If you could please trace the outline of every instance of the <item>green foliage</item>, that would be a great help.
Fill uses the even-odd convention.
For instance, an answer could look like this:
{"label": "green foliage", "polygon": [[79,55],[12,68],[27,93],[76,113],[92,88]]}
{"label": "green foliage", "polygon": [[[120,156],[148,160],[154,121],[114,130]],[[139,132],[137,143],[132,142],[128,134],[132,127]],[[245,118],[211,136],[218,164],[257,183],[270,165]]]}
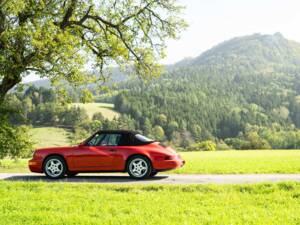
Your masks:
{"label": "green foliage", "polygon": [[[107,74],[102,69],[107,65],[111,65],[112,62],[123,67],[130,65],[139,75],[147,78],[159,75],[162,67],[157,62],[164,57],[165,43],[166,39],[175,39],[179,37],[180,31],[186,27],[185,21],[180,17],[183,7],[179,6],[176,1],[170,0],[161,2],[144,0],[132,1],[123,0],[99,2],[95,0],[44,1],[14,0],[12,1],[1,1],[0,12],[0,103],[4,100],[6,93],[21,81],[23,77],[33,72],[43,77],[50,78],[53,83],[57,84],[62,80],[67,81],[82,92],[81,97],[82,101],[90,101],[92,96],[87,89],[81,86],[91,83],[100,84],[107,79]],[[96,70],[92,73],[83,72],[87,61]]]}
{"label": "green foliage", "polygon": [[[166,140],[180,147],[187,146],[188,143],[212,140],[219,142],[226,139],[228,144],[236,149],[297,148],[298,144],[297,133],[299,128],[300,102],[300,76],[300,44],[284,39],[281,34],[269,35],[254,35],[233,39],[219,45],[197,57],[168,67],[168,71],[158,79],[151,82],[147,85],[135,80],[121,83],[117,89],[123,89],[115,99],[116,110],[129,115],[137,121],[137,128],[145,132],[144,121],[150,121],[152,126],[158,125],[162,127],[165,132]],[[250,132],[246,130],[248,125],[269,129],[269,132],[256,131]],[[280,132],[271,131],[275,122],[280,128]],[[283,138],[288,143],[283,143]]]}
{"label": "green foliage", "polygon": [[18,127],[10,125],[5,119],[0,119],[0,159],[3,159],[4,157],[17,158],[24,157],[28,157],[33,151],[33,143],[30,138],[28,131],[29,131],[29,128],[25,126],[20,126]]}
{"label": "green foliage", "polygon": [[152,133],[154,136],[155,140],[162,141],[164,140],[165,136],[165,135],[164,131],[162,127],[158,125],[157,125],[153,127]]}
{"label": "green foliage", "polygon": [[209,140],[201,142],[197,142],[191,145],[188,149],[191,151],[216,151],[217,147],[217,145],[213,142]]}
{"label": "green foliage", "polygon": [[80,128],[82,127],[76,127],[70,138],[71,138],[71,142],[73,145],[77,145],[83,141],[91,135],[86,131],[87,130]]}

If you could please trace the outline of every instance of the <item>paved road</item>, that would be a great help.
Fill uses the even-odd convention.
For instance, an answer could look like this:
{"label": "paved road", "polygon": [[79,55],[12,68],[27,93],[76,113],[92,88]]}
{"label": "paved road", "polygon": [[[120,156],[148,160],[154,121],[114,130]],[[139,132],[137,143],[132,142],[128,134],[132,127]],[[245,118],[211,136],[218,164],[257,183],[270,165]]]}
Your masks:
{"label": "paved road", "polygon": [[139,181],[132,179],[126,174],[81,174],[73,178],[66,178],[58,180],[49,180],[44,176],[40,174],[14,174],[0,173],[0,180],[19,181],[26,181],[30,182],[34,181],[57,182],[71,182],[94,183],[117,183],[140,184],[206,184],[210,183],[219,184],[232,184],[251,183],[268,182],[291,181],[296,181],[300,182],[300,174],[258,174],[236,175],[174,175],[160,174],[153,178],[146,180]]}

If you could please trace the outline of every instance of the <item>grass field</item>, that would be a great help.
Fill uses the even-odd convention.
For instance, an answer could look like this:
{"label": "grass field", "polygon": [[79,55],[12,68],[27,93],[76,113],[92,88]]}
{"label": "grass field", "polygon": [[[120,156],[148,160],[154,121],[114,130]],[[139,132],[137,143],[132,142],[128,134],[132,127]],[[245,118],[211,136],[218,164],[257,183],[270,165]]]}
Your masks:
{"label": "grass field", "polygon": [[68,137],[70,134],[67,130],[62,128],[48,127],[41,127],[39,128],[35,128],[31,129],[30,133],[34,142],[36,147],[40,147],[59,146],[63,146],[70,145],[70,141],[69,141]]}
{"label": "grass field", "polygon": [[300,173],[300,150],[250,150],[246,151],[227,151],[205,152],[189,152],[181,153],[186,162],[186,164],[183,168],[170,172],[184,174],[190,173],[193,174],[239,174],[262,173]]}
{"label": "grass field", "polygon": [[[166,173],[188,174],[241,174],[264,173],[300,173],[300,150],[250,150],[248,151],[227,151],[205,152],[185,152],[181,153],[182,157],[186,160],[186,164],[183,168],[171,171],[167,171]],[[20,160],[15,163],[13,160],[1,160],[0,172],[29,172],[27,166],[27,160]]]}
{"label": "grass field", "polygon": [[110,185],[88,184],[73,184],[36,182],[30,183],[22,182],[0,181],[0,224],[6,225],[13,224],[35,224],[136,224],[174,225],[179,224],[263,224],[300,224],[300,183],[257,184],[253,185],[182,185],[178,186],[172,185]]}
{"label": "grass field", "polygon": [[80,103],[72,103],[72,105],[81,107],[85,108],[90,118],[97,112],[101,112],[104,117],[110,120],[111,120],[114,118],[119,116],[119,113],[115,111],[114,110],[114,106],[113,104],[103,103],[84,103],[86,104]]}

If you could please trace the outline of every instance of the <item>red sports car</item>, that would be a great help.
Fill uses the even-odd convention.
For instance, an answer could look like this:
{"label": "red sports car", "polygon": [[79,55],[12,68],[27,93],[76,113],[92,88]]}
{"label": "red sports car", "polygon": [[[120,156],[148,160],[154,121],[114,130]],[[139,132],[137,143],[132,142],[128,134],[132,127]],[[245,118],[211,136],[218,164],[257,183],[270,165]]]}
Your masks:
{"label": "red sports car", "polygon": [[136,132],[130,131],[110,131],[98,131],[82,143],[77,146],[69,147],[56,147],[39,149],[34,152],[33,158],[29,162],[29,167],[32,172],[45,173],[48,178],[61,178],[65,176],[74,176],[79,173],[94,172],[128,172],[130,176],[136,179],[143,179],[154,176],[159,172],[178,168],[183,166],[185,162],[172,148],[165,146],[158,142],[152,140]]}

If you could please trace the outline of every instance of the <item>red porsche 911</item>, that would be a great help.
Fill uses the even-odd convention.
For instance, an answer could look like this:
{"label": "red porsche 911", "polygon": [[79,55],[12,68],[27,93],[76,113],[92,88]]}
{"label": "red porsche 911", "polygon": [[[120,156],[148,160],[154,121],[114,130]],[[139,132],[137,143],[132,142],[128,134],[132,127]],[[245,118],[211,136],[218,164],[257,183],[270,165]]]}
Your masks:
{"label": "red porsche 911", "polygon": [[143,179],[154,176],[159,172],[178,168],[183,166],[185,162],[172,148],[165,146],[158,142],[152,140],[136,132],[130,131],[115,131],[98,131],[82,143],[77,146],[67,147],[57,147],[38,149],[34,152],[33,158],[29,162],[29,167],[32,172],[45,173],[48,178],[61,178],[65,176],[74,176],[79,173],[96,172],[128,172],[131,177],[137,179]]}

